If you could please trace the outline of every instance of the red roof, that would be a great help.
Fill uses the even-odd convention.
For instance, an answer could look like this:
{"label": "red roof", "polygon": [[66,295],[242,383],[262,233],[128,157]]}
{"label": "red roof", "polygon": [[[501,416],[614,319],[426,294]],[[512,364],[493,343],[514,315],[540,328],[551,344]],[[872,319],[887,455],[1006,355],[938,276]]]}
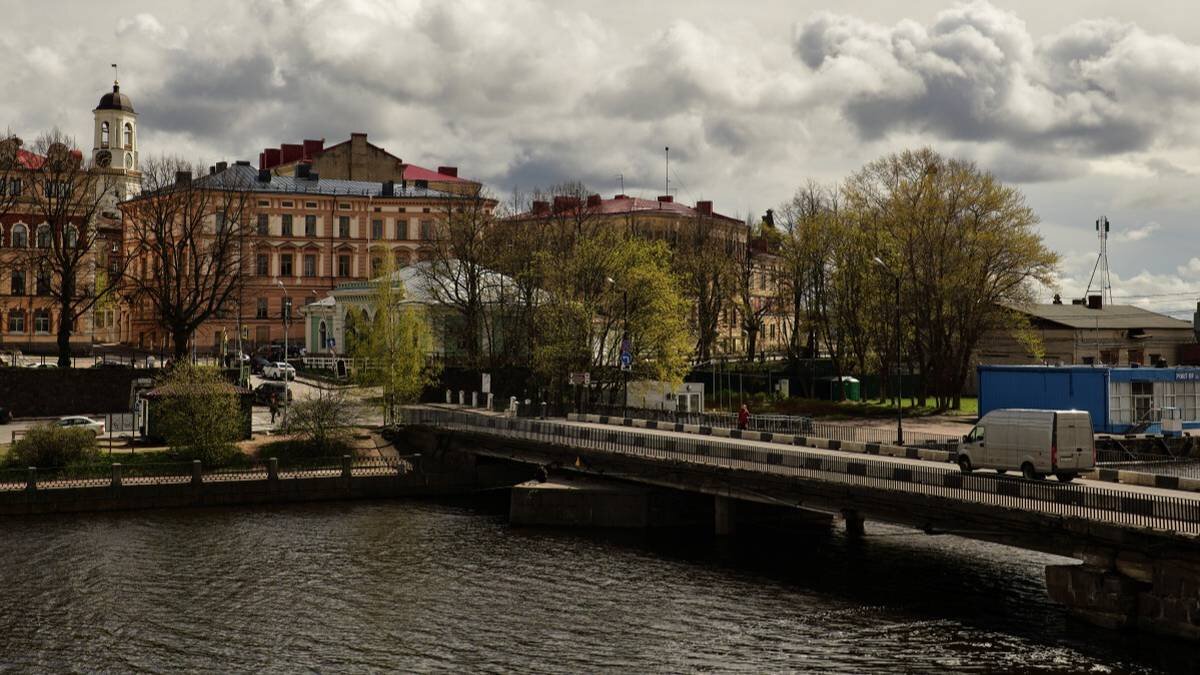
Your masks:
{"label": "red roof", "polygon": [[426,180],[432,182],[446,182],[451,183],[467,181],[458,177],[439,173],[435,171],[414,165],[406,164],[404,168],[403,178],[408,181],[419,180]]}
{"label": "red roof", "polygon": [[32,153],[22,149],[17,149],[17,162],[24,168],[34,170],[38,169],[45,163],[45,157]]}
{"label": "red roof", "polygon": [[[703,214],[694,207],[672,201],[642,199],[625,195],[617,195],[610,199],[600,199],[594,195],[581,203],[584,213],[600,215],[644,213],[672,213],[691,218],[703,215],[740,224],[740,220],[713,212]],[[549,210],[543,212],[531,211],[514,216],[516,219],[548,216],[554,213],[553,205],[545,204]],[[711,202],[700,202],[706,205],[711,211]]]}

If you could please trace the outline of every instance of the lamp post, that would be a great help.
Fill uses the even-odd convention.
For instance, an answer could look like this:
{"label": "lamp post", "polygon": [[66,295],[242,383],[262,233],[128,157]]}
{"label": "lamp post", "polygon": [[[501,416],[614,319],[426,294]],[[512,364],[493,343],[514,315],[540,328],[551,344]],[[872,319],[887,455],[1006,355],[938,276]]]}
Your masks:
{"label": "lamp post", "polygon": [[893,278],[895,291],[894,302],[895,308],[894,317],[894,329],[896,337],[896,355],[895,374],[897,409],[897,445],[903,445],[903,429],[902,424],[903,414],[901,358],[902,340],[900,329],[900,292],[901,280],[900,275],[892,270],[879,256],[873,257],[873,262],[878,265]]}
{"label": "lamp post", "polygon": [[[622,373],[623,387],[623,396],[622,417],[627,417],[628,399],[628,376],[631,365],[627,367],[621,359],[627,348],[629,339],[628,326],[628,295],[626,289],[622,289],[622,335],[620,347],[619,365]],[[616,286],[615,280],[610,277],[606,277],[605,281],[609,284]]]}
{"label": "lamp post", "polygon": [[[285,295],[282,299],[282,317],[284,337],[284,345],[283,364],[288,364],[288,332],[291,307]],[[284,387],[283,402],[283,428],[287,428],[289,390],[289,378],[288,371],[284,370],[283,373]],[[286,294],[286,288],[282,280],[280,279],[275,282]]]}

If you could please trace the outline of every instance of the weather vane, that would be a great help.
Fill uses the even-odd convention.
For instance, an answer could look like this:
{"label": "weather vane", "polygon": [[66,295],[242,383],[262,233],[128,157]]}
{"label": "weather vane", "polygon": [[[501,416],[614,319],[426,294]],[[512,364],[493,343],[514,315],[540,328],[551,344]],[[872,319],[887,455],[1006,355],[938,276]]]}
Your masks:
{"label": "weather vane", "polygon": [[111,66],[114,72],[114,84],[119,84],[118,75],[118,64],[114,63]]}

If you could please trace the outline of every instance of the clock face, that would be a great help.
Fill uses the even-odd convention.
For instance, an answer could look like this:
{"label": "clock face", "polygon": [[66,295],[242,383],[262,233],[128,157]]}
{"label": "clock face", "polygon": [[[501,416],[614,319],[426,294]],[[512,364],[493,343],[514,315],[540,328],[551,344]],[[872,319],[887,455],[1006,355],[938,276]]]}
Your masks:
{"label": "clock face", "polygon": [[134,161],[133,157],[131,153],[126,153],[125,158],[125,165],[128,170],[133,168]]}
{"label": "clock face", "polygon": [[97,153],[95,159],[98,166],[102,168],[106,168],[110,166],[112,159],[112,155],[110,151],[106,150],[102,150]]}

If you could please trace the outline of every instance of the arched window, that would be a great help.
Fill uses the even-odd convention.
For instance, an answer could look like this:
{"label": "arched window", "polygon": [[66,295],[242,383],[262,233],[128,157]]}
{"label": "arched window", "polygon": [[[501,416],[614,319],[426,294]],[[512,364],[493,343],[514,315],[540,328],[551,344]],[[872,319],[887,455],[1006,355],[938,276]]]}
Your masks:
{"label": "arched window", "polygon": [[67,231],[66,247],[71,248],[75,248],[78,243],[78,229],[73,225],[69,225]]}
{"label": "arched window", "polygon": [[101,133],[100,144],[102,148],[108,148],[110,144],[110,127],[108,122],[101,122]]}
{"label": "arched window", "polygon": [[36,244],[37,248],[51,248],[51,230],[49,226],[45,224],[42,225],[37,228],[37,239]]}
{"label": "arched window", "polygon": [[133,145],[133,129],[131,123],[126,123],[124,126],[124,147],[127,149],[132,149]]}
{"label": "arched window", "polygon": [[27,227],[23,224],[17,223],[12,228],[10,245],[15,248],[24,248],[28,247],[28,232]]}
{"label": "arched window", "polygon": [[47,334],[51,332],[51,312],[47,309],[39,309],[34,311],[33,324],[34,332],[40,334]]}

